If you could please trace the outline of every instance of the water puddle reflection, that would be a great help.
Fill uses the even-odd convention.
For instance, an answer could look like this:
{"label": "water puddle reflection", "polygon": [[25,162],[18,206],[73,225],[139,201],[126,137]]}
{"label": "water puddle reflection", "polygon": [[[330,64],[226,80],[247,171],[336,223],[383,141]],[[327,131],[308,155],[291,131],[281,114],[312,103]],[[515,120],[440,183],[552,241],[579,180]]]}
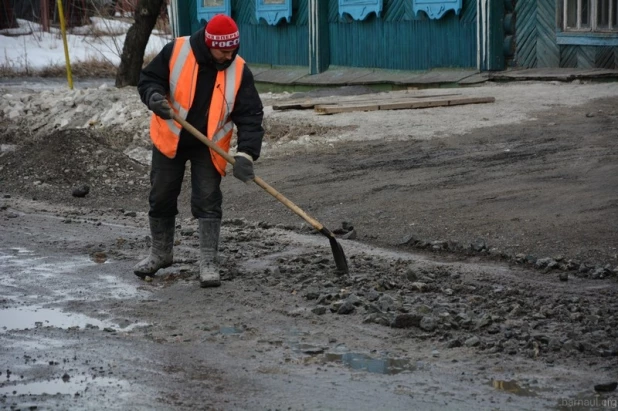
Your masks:
{"label": "water puddle reflection", "polygon": [[102,377],[101,378],[85,377],[81,376],[74,379],[66,376],[57,380],[32,382],[2,387],[0,389],[0,395],[44,395],[42,394],[54,395],[59,394],[64,395],[68,394],[73,395],[88,388],[89,385],[95,384],[100,387],[115,387],[124,388],[128,387],[128,382],[117,379]]}
{"label": "water puddle reflection", "polygon": [[[101,329],[111,328],[116,329],[121,328],[116,324],[106,322],[80,314],[72,313],[65,313],[60,311],[32,306],[23,307],[4,309],[0,310],[0,332],[11,330],[22,330],[43,327],[52,327],[65,329],[77,327],[82,328],[93,328],[97,327]],[[137,326],[142,326],[146,324],[131,324],[130,326],[122,328],[124,331],[128,331]]]}
{"label": "water puddle reflection", "polygon": [[366,354],[356,353],[326,353],[324,356],[324,362],[340,362],[352,369],[357,370],[363,370],[372,373],[391,375],[393,375],[408,371],[412,371],[416,370],[416,366],[407,359],[381,358],[374,358]]}
{"label": "water puddle reflection", "polygon": [[[49,298],[57,302],[61,299],[68,300],[72,298],[94,298],[109,297],[119,299],[133,298],[144,294],[133,281],[125,281],[114,272],[113,263],[105,253],[94,253],[93,257],[54,255],[41,256],[28,249],[18,248],[12,248],[4,249],[0,248],[0,261],[5,275],[0,276],[0,293],[7,295],[21,288],[28,288],[30,284],[38,284],[42,281],[46,282],[47,295],[36,296],[39,298]],[[96,274],[98,281],[91,281]]]}
{"label": "water puddle reflection", "polygon": [[219,333],[223,335],[228,335],[241,334],[245,331],[244,330],[231,326],[227,327],[220,327],[219,332]]}

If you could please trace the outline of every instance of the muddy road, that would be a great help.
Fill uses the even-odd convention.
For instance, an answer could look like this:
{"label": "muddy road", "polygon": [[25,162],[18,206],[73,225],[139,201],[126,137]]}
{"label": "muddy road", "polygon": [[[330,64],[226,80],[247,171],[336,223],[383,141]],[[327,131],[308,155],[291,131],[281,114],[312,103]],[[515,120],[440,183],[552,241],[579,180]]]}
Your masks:
{"label": "muddy road", "polygon": [[[0,141],[0,346],[0,407],[7,409],[277,409],[398,410],[421,409],[618,409],[618,316],[618,189],[617,97],[603,97],[580,105],[551,107],[515,124],[480,127],[472,132],[425,139],[385,138],[288,147],[285,151],[268,150],[255,168],[260,176],[339,235],[351,269],[348,275],[337,275],[328,242],[260,188],[227,178],[224,183],[224,220],[221,245],[223,287],[201,290],[197,280],[197,222],[190,217],[186,188],[177,222],[174,265],[145,282],[132,275],[131,266],[148,251],[147,213],[148,166],[128,157],[123,150],[134,136],[102,130],[72,129],[33,135],[6,127]],[[269,113],[270,130],[310,127],[309,138],[364,130],[339,116],[307,123],[308,113]],[[447,122],[461,111],[449,108],[422,110]],[[414,111],[399,111],[402,131],[410,115],[410,134],[414,134]],[[81,199],[71,196],[73,188],[88,183],[91,192]],[[367,113],[367,122],[379,127],[379,116]]]}

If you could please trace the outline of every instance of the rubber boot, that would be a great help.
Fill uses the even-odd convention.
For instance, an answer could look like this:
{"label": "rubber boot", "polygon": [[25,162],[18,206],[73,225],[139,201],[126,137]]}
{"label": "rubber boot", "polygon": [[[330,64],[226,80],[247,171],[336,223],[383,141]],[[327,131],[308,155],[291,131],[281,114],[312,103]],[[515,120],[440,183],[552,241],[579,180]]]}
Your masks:
{"label": "rubber boot", "polygon": [[149,275],[155,274],[159,269],[169,267],[173,261],[173,249],[175,226],[175,217],[167,218],[154,218],[150,217],[149,219],[152,241],[152,243],[148,257],[147,257],[134,266],[134,273],[142,279]]}
{"label": "rubber boot", "polygon": [[221,220],[213,218],[199,218],[199,225],[200,249],[200,286],[204,288],[207,287],[216,287],[221,285],[218,261],[218,248]]}

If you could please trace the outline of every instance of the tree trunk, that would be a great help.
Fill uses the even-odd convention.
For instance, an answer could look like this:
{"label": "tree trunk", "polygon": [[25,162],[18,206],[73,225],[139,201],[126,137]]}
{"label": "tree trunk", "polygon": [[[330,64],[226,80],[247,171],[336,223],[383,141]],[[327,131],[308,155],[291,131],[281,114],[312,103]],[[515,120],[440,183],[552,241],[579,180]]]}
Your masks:
{"label": "tree trunk", "polygon": [[121,61],[116,76],[115,83],[116,87],[137,86],[141,69],[143,64],[145,50],[150,36],[159,16],[164,0],[139,0],[135,12],[135,22],[129,29],[126,36],[121,57]]}

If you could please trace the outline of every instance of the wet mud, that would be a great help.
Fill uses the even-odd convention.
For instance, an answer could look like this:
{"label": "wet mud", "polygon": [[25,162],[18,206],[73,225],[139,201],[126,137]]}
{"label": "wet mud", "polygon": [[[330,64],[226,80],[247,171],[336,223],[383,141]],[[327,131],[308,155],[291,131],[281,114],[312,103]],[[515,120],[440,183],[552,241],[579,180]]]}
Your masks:
{"label": "wet mud", "polygon": [[[41,140],[23,144],[3,137],[0,189],[0,407],[6,409],[292,409],[487,410],[491,409],[617,409],[618,336],[616,194],[615,99],[606,99],[588,107],[539,113],[537,124],[526,123],[507,131],[496,128],[437,141],[345,143],[313,153],[265,159],[255,167],[263,178],[338,234],[351,272],[338,274],[327,239],[261,190],[227,178],[224,183],[225,211],[220,248],[223,286],[201,290],[197,281],[198,239],[196,221],[190,217],[187,189],[183,190],[175,235],[174,264],[144,282],[132,274],[132,265],[147,253],[150,241],[147,225],[148,168],[123,154],[128,138],[78,130],[50,135],[69,148],[41,152]],[[89,193],[81,197],[72,196],[74,188],[89,185]],[[316,135],[335,131],[314,127]],[[283,140],[292,129],[281,126]]]}
{"label": "wet mud", "polygon": [[181,220],[177,232],[175,264],[145,282],[131,274],[131,265],[147,251],[148,237],[143,228],[146,216],[127,217],[117,212],[99,212],[96,224],[74,210],[69,220],[66,209],[36,201],[7,198],[3,218],[0,340],[4,348],[0,401],[2,407],[96,409],[102,405],[112,409],[274,409],[284,407],[294,409],[427,409],[473,407],[477,409],[532,409],[553,408],[587,398],[611,401],[613,393],[595,393],[592,385],[615,378],[616,283],[610,279],[569,281],[556,293],[556,283],[532,270],[487,262],[445,262],[428,255],[375,247],[352,240],[340,240],[350,260],[351,274],[337,276],[327,239],[302,226],[277,227],[238,219],[225,220],[222,233],[223,287],[201,290],[196,277],[197,240],[192,220]]}

